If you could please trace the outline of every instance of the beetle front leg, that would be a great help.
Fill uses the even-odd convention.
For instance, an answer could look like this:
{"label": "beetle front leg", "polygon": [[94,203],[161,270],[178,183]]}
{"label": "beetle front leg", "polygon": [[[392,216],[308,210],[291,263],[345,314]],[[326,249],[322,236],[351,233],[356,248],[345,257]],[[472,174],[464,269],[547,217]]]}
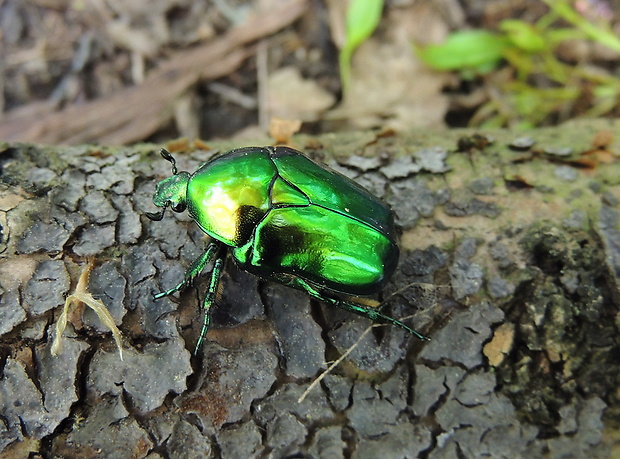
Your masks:
{"label": "beetle front leg", "polygon": [[219,248],[219,243],[211,242],[204,253],[199,256],[196,260],[194,260],[186,272],[182,281],[171,289],[154,295],[153,299],[159,299],[163,297],[168,296],[183,289],[192,283],[193,281],[200,273],[211,261]]}
{"label": "beetle front leg", "polygon": [[215,300],[220,279],[224,265],[224,257],[220,257],[215,260],[209,284],[209,287],[205,295],[203,303],[203,312],[204,316],[202,329],[194,351],[194,355],[197,355],[206,337],[210,322],[210,312]]}

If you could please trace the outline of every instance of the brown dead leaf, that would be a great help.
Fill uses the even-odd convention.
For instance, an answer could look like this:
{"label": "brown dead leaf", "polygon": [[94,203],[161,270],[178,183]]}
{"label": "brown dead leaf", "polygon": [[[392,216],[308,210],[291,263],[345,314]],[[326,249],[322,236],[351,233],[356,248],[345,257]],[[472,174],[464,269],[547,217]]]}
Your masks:
{"label": "brown dead leaf", "polygon": [[17,257],[4,259],[0,265],[0,277],[3,281],[3,287],[7,290],[17,289],[20,285],[24,285],[33,277],[37,264],[36,258],[22,255]]}
{"label": "brown dead leaf", "polygon": [[27,193],[21,188],[16,186],[12,186],[4,190],[0,190],[0,212],[6,212],[14,208],[26,199]]}
{"label": "brown dead leaf", "polygon": [[604,164],[610,164],[616,162],[619,158],[611,152],[607,150],[601,150],[597,155],[597,156],[599,163]]}
{"label": "brown dead leaf", "polygon": [[448,98],[441,92],[446,84],[451,78],[449,74],[432,71],[417,59],[410,44],[415,40],[416,30],[421,28],[428,31],[428,36],[445,36],[448,30],[445,20],[432,8],[426,7],[423,2],[416,2],[412,6],[405,8],[392,8],[382,20],[382,28],[374,36],[359,47],[352,58],[351,83],[345,99],[340,106],[326,114],[327,119],[337,121],[346,121],[356,128],[365,129],[379,127],[386,127],[401,131],[408,129],[412,126],[443,127],[445,115],[448,109]]}
{"label": "brown dead leaf", "polygon": [[347,7],[348,2],[344,2],[341,0],[326,0],[325,2],[328,13],[328,19],[331,37],[332,40],[338,49],[341,49],[344,45],[346,41],[346,31],[345,20]]}
{"label": "brown dead leaf", "polygon": [[598,158],[592,156],[586,157],[583,154],[580,158],[566,162],[566,164],[579,169],[595,169],[598,164]]}
{"label": "brown dead leaf", "polygon": [[194,139],[193,144],[194,148],[200,150],[210,151],[211,149],[211,147],[204,141],[200,139]]}
{"label": "brown dead leaf", "polygon": [[311,121],[319,119],[322,114],[335,103],[335,96],[320,86],[317,81],[304,79],[301,74],[299,69],[294,67],[284,67],[276,71],[269,76],[267,84],[268,90],[268,99],[269,114],[273,117],[277,117],[294,120]]}
{"label": "brown dead leaf", "polygon": [[503,360],[512,347],[515,333],[513,324],[505,323],[496,329],[491,341],[484,346],[483,351],[488,360],[490,365],[494,366],[498,366]]}
{"label": "brown dead leaf", "polygon": [[166,148],[170,153],[174,153],[186,151],[190,151],[190,141],[186,138],[182,137],[182,138],[175,139],[167,142],[166,144]]}
{"label": "brown dead leaf", "polygon": [[597,132],[594,136],[592,142],[592,147],[595,149],[604,149],[610,145],[613,141],[614,135],[613,131],[609,130],[603,130]]}
{"label": "brown dead leaf", "polygon": [[590,163],[595,165],[602,164],[610,164],[615,162],[619,159],[612,152],[604,148],[603,149],[591,150],[583,154],[583,156],[588,156],[587,159],[583,157],[576,161],[586,162],[586,164]]}
{"label": "brown dead leaf", "polygon": [[593,165],[589,168],[595,167],[599,164],[610,164],[615,162],[618,160],[618,156],[609,148],[612,144],[614,140],[614,132],[611,130],[599,130],[594,136],[592,142],[592,148],[583,152],[578,160],[578,162]]}
{"label": "brown dead leaf", "polygon": [[270,121],[269,130],[269,135],[273,138],[276,145],[282,145],[289,144],[292,136],[300,130],[302,123],[300,120],[290,120],[273,117]]}

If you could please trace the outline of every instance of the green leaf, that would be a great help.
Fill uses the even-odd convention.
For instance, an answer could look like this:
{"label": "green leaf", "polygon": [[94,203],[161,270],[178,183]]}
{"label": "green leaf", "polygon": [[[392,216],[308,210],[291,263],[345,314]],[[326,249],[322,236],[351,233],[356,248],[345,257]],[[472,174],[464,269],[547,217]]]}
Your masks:
{"label": "green leaf", "polygon": [[532,25],[519,20],[513,20],[512,19],[502,21],[499,28],[505,33],[512,44],[525,51],[532,53],[540,52],[546,48],[546,40]]}
{"label": "green leaf", "polygon": [[369,37],[373,33],[380,21],[384,4],[383,0],[351,0],[346,15],[346,43],[340,51],[339,59],[341,79],[343,90],[343,94],[347,92],[350,79],[350,72],[351,58],[355,49]]}
{"label": "green leaf", "polygon": [[564,28],[558,27],[553,29],[548,29],[545,34],[549,43],[554,47],[558,44],[564,41],[578,39],[583,39],[587,38],[586,34],[581,31],[582,30],[571,28]]}
{"label": "green leaf", "polygon": [[418,47],[416,51],[421,60],[433,68],[439,70],[472,70],[482,73],[487,73],[497,67],[503,56],[506,47],[508,43],[505,37],[485,30],[469,30],[452,33],[442,45],[430,45],[422,48]]}
{"label": "green leaf", "polygon": [[352,0],[347,11],[346,22],[346,46],[352,50],[356,48],[372,34],[380,22],[383,8],[383,0]]}
{"label": "green leaf", "polygon": [[589,21],[572,8],[569,3],[564,0],[543,0],[553,11],[565,20],[578,28],[593,40],[615,51],[620,52],[620,39],[609,26],[609,24],[595,24]]}

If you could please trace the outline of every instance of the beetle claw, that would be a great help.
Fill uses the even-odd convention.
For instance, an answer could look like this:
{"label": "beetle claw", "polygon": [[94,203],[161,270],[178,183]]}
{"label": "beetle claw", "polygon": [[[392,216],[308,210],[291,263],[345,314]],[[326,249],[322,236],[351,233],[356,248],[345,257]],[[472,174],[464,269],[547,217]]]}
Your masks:
{"label": "beetle claw", "polygon": [[149,212],[145,212],[145,215],[150,219],[154,221],[161,221],[163,218],[165,212],[165,208],[163,208],[160,212],[154,213]]}

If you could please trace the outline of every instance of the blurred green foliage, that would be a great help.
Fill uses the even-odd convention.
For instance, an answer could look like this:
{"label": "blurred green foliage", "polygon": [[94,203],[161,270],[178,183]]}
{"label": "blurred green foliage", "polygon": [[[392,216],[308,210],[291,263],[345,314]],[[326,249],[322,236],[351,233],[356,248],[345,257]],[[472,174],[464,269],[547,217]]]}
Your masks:
{"label": "blurred green foliage", "polygon": [[369,38],[376,28],[381,18],[384,3],[383,0],[351,0],[348,7],[346,15],[346,40],[344,45],[340,51],[339,58],[340,74],[343,94],[347,93],[350,81],[350,71],[352,54],[359,45]]}
{"label": "blurred green foliage", "polygon": [[466,30],[451,33],[445,42],[439,45],[430,45],[416,48],[418,56],[428,65],[437,70],[451,71],[458,70],[464,79],[471,79],[480,74],[485,74],[497,68],[503,58],[506,48],[509,44],[506,38],[498,34],[485,30]]}
{"label": "blurred green foliage", "polygon": [[444,44],[414,48],[417,54],[424,63],[437,70],[459,71],[463,79],[484,78],[484,86],[488,88],[486,101],[473,115],[469,124],[486,127],[516,126],[521,127],[532,127],[576,116],[603,116],[615,110],[620,102],[620,79],[601,68],[587,63],[565,63],[559,57],[558,48],[568,40],[585,40],[598,43],[620,53],[620,39],[612,31],[608,23],[601,21],[593,23],[572,8],[566,0],[544,0],[550,10],[534,24],[515,19],[501,21],[498,33],[482,30],[461,31],[451,34]]}

